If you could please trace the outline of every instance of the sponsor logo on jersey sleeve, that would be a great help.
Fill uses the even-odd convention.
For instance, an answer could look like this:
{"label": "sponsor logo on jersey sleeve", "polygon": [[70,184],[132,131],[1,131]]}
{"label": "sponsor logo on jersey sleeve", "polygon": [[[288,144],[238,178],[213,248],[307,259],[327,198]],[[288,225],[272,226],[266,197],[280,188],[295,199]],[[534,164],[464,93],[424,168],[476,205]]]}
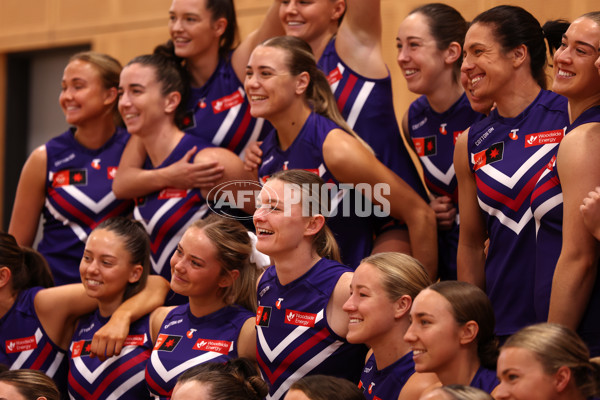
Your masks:
{"label": "sponsor logo on jersey sleeve", "polygon": [[160,351],[165,351],[172,352],[176,347],[182,338],[182,336],[176,335],[172,335],[160,334],[157,339],[156,343],[153,350]]}
{"label": "sponsor logo on jersey sleeve", "polygon": [[564,135],[564,129],[555,130],[549,131],[530,134],[525,136],[525,147],[539,146],[542,145],[560,143]]}
{"label": "sponsor logo on jersey sleeve", "polygon": [[487,149],[472,155],[473,157],[474,170],[478,170],[484,166],[499,161],[503,159],[503,152],[504,142],[499,142],[494,144]]}
{"label": "sponsor logo on jersey sleeve", "polygon": [[269,327],[272,309],[272,307],[266,306],[260,306],[257,308],[256,321],[256,325],[264,327]]}
{"label": "sponsor logo on jersey sleeve", "polygon": [[16,353],[31,350],[37,348],[37,342],[34,335],[28,337],[12,339],[5,341],[5,350],[7,354]]}
{"label": "sponsor logo on jersey sleeve", "polygon": [[314,327],[317,315],[317,314],[302,312],[294,310],[286,309],[285,314],[285,323],[298,326],[310,327]]}
{"label": "sponsor logo on jersey sleeve", "polygon": [[213,113],[216,114],[225,111],[243,103],[243,96],[239,90],[237,90],[229,95],[228,95],[216,100],[212,101],[211,104],[213,109]]}
{"label": "sponsor logo on jersey sleeve", "polygon": [[53,174],[52,183],[52,187],[60,187],[69,185],[78,186],[87,186],[87,169],[72,169],[70,170],[64,170],[57,172]]}
{"label": "sponsor logo on jersey sleeve", "polygon": [[141,346],[144,344],[145,340],[145,336],[144,334],[141,334],[137,335],[128,335],[125,340],[123,344],[123,346]]}
{"label": "sponsor logo on jersey sleeve", "polygon": [[198,339],[193,348],[195,350],[211,352],[214,352],[222,354],[227,355],[232,348],[233,342],[221,340],[202,339]]}
{"label": "sponsor logo on jersey sleeve", "polygon": [[329,72],[327,78],[329,85],[332,85],[341,80],[343,76],[338,66],[336,68]]}
{"label": "sponsor logo on jersey sleeve", "polygon": [[89,356],[91,352],[91,340],[81,340],[83,341],[78,341],[73,343],[72,354],[72,358],[82,357],[85,356]]}
{"label": "sponsor logo on jersey sleeve", "polygon": [[158,196],[159,201],[160,200],[164,200],[174,198],[185,198],[187,194],[187,190],[186,189],[166,188],[162,190],[161,190]]}

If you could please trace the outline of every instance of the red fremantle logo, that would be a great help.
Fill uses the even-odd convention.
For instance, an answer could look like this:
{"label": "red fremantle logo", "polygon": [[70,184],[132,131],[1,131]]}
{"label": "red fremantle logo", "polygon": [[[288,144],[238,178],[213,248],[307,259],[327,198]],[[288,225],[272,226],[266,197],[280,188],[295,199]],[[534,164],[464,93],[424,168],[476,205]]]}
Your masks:
{"label": "red fremantle logo", "polygon": [[194,346],[194,350],[199,350],[203,351],[214,352],[222,354],[227,355],[233,343],[229,341],[217,340],[203,339],[199,339]]}
{"label": "red fremantle logo", "polygon": [[314,327],[316,320],[316,314],[309,313],[292,310],[286,309],[285,318],[285,323],[293,325],[309,327]]}

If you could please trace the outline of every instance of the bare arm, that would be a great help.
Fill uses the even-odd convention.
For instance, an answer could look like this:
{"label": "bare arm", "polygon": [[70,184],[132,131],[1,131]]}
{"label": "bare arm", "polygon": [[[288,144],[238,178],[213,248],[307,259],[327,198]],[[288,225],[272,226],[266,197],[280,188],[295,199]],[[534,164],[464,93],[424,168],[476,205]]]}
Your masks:
{"label": "bare arm", "polygon": [[189,161],[196,152],[196,147],[192,148],[178,161],[164,168],[149,170],[142,169],[146,156],[145,148],[139,138],[132,135],[122,155],[112,187],[113,191],[118,198],[133,198],[143,196],[167,187],[174,187],[182,189],[209,186],[222,176],[223,167],[216,161],[208,163],[190,163]]}
{"label": "bare arm", "polygon": [[120,354],[124,342],[128,334],[131,323],[146,315],[163,305],[170,287],[169,283],[161,276],[153,275],[148,277],[148,280],[144,289],[139,293],[123,302],[112,315],[108,323],[106,324],[94,334],[91,349],[92,354],[96,355],[102,360],[111,356]]}
{"label": "bare arm", "polygon": [[442,386],[436,374],[432,373],[421,373],[415,372],[407,381],[400,393],[398,400],[417,400],[421,398],[421,395],[434,389],[434,388]]}
{"label": "bare arm", "polygon": [[341,275],[334,289],[327,306],[326,313],[326,317],[330,327],[338,335],[345,338],[348,332],[349,319],[348,314],[343,309],[343,304],[347,301],[350,296],[350,285],[352,280],[353,274],[352,272],[347,272]]}
{"label": "bare arm", "polygon": [[256,323],[256,318],[252,317],[247,320],[242,327],[242,328],[238,337],[238,356],[248,358],[255,361],[256,359],[257,346],[256,343],[256,331],[255,327]]}
{"label": "bare arm", "polygon": [[[214,186],[212,187],[203,188],[202,192],[204,197],[211,201],[216,200],[210,197],[216,192],[211,190],[215,186],[238,180],[238,185],[231,185],[227,186],[228,190],[232,190],[235,199],[245,199],[243,210],[249,214],[253,214],[255,207],[255,202],[254,198],[248,195],[257,189],[256,182],[258,182],[257,171],[247,171],[242,160],[232,152],[226,149],[217,147],[213,147],[204,149],[196,155],[195,162],[204,163],[218,160],[219,164],[223,166],[223,175],[220,179],[216,181]],[[243,197],[238,195],[238,192],[245,192]],[[247,182],[245,184],[240,182],[241,181]]]}
{"label": "bare arm", "polygon": [[[323,145],[324,162],[339,182],[355,184],[362,183],[368,184],[372,188],[370,200],[385,207],[389,205],[390,216],[405,222],[408,227],[412,253],[423,265],[432,278],[437,276],[437,232],[435,214],[426,202],[404,181],[375,158],[376,157],[353,137],[342,130],[336,129],[329,133]],[[388,184],[389,192],[382,192],[375,195],[377,188],[382,188],[382,183]],[[348,162],[348,156],[352,154],[352,163]],[[388,204],[383,204],[383,199]]]}
{"label": "bare arm", "polygon": [[580,208],[585,225],[590,232],[596,239],[600,241],[600,185],[592,191],[590,191],[584,199]]}
{"label": "bare arm", "polygon": [[150,332],[152,339],[152,343],[156,344],[161,325],[162,325],[167,315],[175,306],[171,306],[169,307],[160,307],[156,309],[151,313],[150,318]]}
{"label": "bare arm", "polygon": [[245,151],[244,160],[244,168],[248,171],[254,172],[255,171],[257,172],[262,162],[262,151],[260,146],[263,142],[251,142]]}
{"label": "bare arm", "polygon": [[345,15],[336,37],[336,49],[340,57],[348,66],[359,74],[369,78],[385,78],[389,74],[383,58],[382,49],[382,35],[381,0],[346,0],[347,6]]}
{"label": "bare arm", "polygon": [[587,124],[575,129],[564,138],[559,148],[557,159],[557,166],[563,192],[563,241],[560,256],[557,263],[553,280],[548,321],[562,324],[576,331],[587,306],[596,278],[599,253],[598,242],[586,228],[579,210],[579,206],[588,193],[600,182],[600,161],[597,156],[597,151],[600,147],[600,124],[594,124],[596,129],[588,128],[591,124]]}
{"label": "bare arm", "polygon": [[38,317],[42,326],[52,341],[65,350],[69,345],[77,319],[81,316],[91,312],[97,308],[97,301],[88,296],[83,284],[70,284],[41,290],[36,295],[34,299],[34,306]]}
{"label": "bare arm", "polygon": [[47,155],[45,146],[40,146],[32,152],[23,167],[17,188],[10,222],[8,232],[14,236],[19,245],[32,247],[37,231],[39,221],[46,195],[45,190],[45,182],[47,170]]}
{"label": "bare arm", "polygon": [[484,244],[487,237],[485,225],[477,199],[476,183],[469,165],[468,144],[468,129],[457,139],[454,155],[454,164],[458,182],[459,198],[460,230],[457,254],[457,274],[459,280],[475,284],[485,291],[485,261]]}
{"label": "bare arm", "polygon": [[271,5],[267,11],[264,19],[258,29],[248,35],[240,44],[233,53],[231,62],[234,70],[239,80],[244,83],[246,67],[251,53],[256,46],[270,37],[286,35],[278,15],[280,3],[280,1],[276,0]]}

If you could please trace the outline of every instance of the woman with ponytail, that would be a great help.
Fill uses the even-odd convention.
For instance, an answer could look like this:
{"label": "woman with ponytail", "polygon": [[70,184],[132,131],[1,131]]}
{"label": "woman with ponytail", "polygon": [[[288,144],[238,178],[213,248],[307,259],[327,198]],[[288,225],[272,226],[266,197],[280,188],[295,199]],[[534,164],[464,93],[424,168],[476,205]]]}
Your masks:
{"label": "woman with ponytail", "polygon": [[500,349],[497,372],[501,383],[496,387],[494,398],[498,400],[510,399],[517,400],[582,400],[600,397],[600,359],[590,359],[589,350],[580,337],[572,330],[559,324],[543,323],[526,327],[511,336]]}
{"label": "woman with ponytail", "polygon": [[223,362],[239,357],[256,359],[255,313],[256,307],[256,281],[260,271],[251,260],[253,252],[252,238],[242,224],[230,218],[212,215],[205,219],[194,222],[182,236],[171,259],[171,287],[174,292],[189,299],[186,304],[174,307],[162,307],[153,312],[150,319],[151,335],[155,345],[146,369],[146,380],[152,394],[159,397],[170,397],[179,375],[191,367],[207,362]]}
{"label": "woman with ponytail", "polygon": [[[544,320],[536,312],[535,286],[539,283],[536,268],[536,224],[530,206],[535,184],[550,166],[569,121],[566,98],[546,89],[547,46],[544,32],[539,23],[528,11],[516,6],[501,5],[487,10],[475,17],[466,34],[464,48],[464,57],[461,70],[468,80],[471,94],[476,98],[491,100],[497,105],[487,118],[475,123],[457,139],[454,154],[454,165],[458,181],[460,228],[457,252],[457,279],[475,284],[486,292],[493,306],[496,317],[498,335],[503,339],[524,326]],[[486,239],[490,242],[486,251]]]}
{"label": "woman with ponytail", "polygon": [[346,340],[349,318],[342,308],[349,295],[350,285],[353,275],[350,269],[339,262],[339,253],[336,242],[325,221],[329,206],[327,192],[324,182],[316,173],[296,169],[277,172],[267,179],[258,197],[254,220],[257,236],[256,249],[271,257],[273,265],[266,269],[258,283],[258,307],[256,319],[258,365],[270,388],[269,399],[282,399],[292,383],[306,375],[324,374],[349,379],[357,385],[367,348],[362,345],[352,345]]}
{"label": "woman with ponytail", "polygon": [[[216,147],[203,139],[182,131],[181,124],[184,118],[186,93],[188,89],[181,66],[174,57],[167,52],[163,46],[159,46],[153,54],[139,56],[130,61],[122,70],[119,88],[120,92],[119,109],[129,132],[143,144],[147,157],[144,164],[144,169],[151,170],[168,166],[175,162],[191,149],[196,151],[191,162],[198,163],[217,160],[225,168],[221,182],[235,180],[238,176],[233,174],[237,171],[243,172],[242,161],[233,153],[227,149]],[[144,225],[150,237],[151,243],[151,259],[153,272],[171,280],[171,272],[169,260],[186,228],[196,220],[206,217],[209,211],[205,196],[200,189],[179,189],[167,187],[136,199],[134,217]],[[167,301],[171,304],[184,304],[185,298],[175,296]]]}
{"label": "woman with ponytail", "polygon": [[[4,364],[13,369],[27,368],[41,370],[53,379],[61,392],[66,396],[68,364],[67,352],[78,318],[95,310],[98,306],[97,301],[87,295],[85,286],[81,283],[52,287],[52,277],[44,259],[38,252],[18,246],[13,236],[0,232],[0,344],[0,364]],[[160,306],[168,290],[168,286],[163,278],[155,277],[148,280],[146,287],[140,292],[121,302],[103,328],[95,333],[89,352],[103,359],[120,353],[129,331],[129,324]],[[111,243],[116,248],[120,243]]]}
{"label": "woman with ponytail", "polygon": [[471,284],[459,281],[440,281],[423,290],[416,296],[410,313],[412,321],[403,339],[411,345],[416,372],[434,372],[443,385],[459,384],[472,386],[490,393],[498,383],[495,369],[498,352],[493,310],[489,300],[482,290]]}
{"label": "woman with ponytail", "polygon": [[118,200],[112,190],[113,177],[124,149],[130,138],[123,128],[117,109],[119,75],[121,71],[121,64],[110,55],[89,51],[73,54],[63,72],[60,94],[58,99],[67,123],[72,127],[33,151],[22,169],[8,232],[13,235],[21,246],[33,247],[41,216],[43,220],[42,236],[37,249],[49,263],[56,285],[61,285],[80,282],[79,265],[87,237],[96,225],[107,218],[131,213],[134,204],[129,200]]}
{"label": "woman with ponytail", "polygon": [[318,173],[321,178],[341,190],[361,184],[362,190],[350,190],[340,203],[329,222],[340,247],[342,260],[355,269],[362,259],[370,254],[373,247],[374,216],[391,216],[406,222],[410,239],[410,251],[425,267],[431,277],[436,277],[437,261],[437,243],[435,215],[428,205],[409,185],[381,163],[362,139],[358,137],[341,116],[325,75],[318,69],[309,45],[302,40],[291,36],[271,38],[264,42],[253,51],[248,65],[245,86],[250,99],[252,116],[266,118],[274,127],[262,144],[263,162],[258,171],[258,175],[261,180],[282,169],[304,169]]}

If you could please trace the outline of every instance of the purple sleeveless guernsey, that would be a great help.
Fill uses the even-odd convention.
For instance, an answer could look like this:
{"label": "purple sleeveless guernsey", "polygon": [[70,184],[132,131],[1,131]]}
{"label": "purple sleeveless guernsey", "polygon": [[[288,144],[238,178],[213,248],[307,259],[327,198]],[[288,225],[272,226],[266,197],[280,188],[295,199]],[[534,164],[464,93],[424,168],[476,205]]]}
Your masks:
{"label": "purple sleeveless guernsey", "polygon": [[[161,275],[169,281],[171,277],[170,260],[178,243],[186,229],[195,221],[208,215],[209,209],[199,189],[192,189],[188,190],[171,188],[166,188],[162,190],[137,199],[134,214],[135,219],[142,223],[150,236],[151,246],[151,261],[153,273]],[[212,146],[204,140],[186,133],[171,153],[158,168],[165,167],[179,160],[192,146],[197,146],[198,151]],[[143,169],[155,169],[147,158]],[[178,305],[186,299],[182,297]]]}
{"label": "purple sleeveless guernsey", "polygon": [[407,381],[414,372],[414,363],[411,351],[405,355],[390,365],[381,370],[377,370],[375,356],[372,354],[367,361],[362,372],[358,386],[362,389],[366,400],[396,400]]}
{"label": "purple sleeveless guernsey", "polygon": [[238,357],[238,349],[237,342],[243,324],[250,318],[254,317],[253,313],[239,306],[234,305],[225,307],[213,313],[203,317],[195,317],[190,311],[188,303],[177,307],[169,312],[162,325],[149,362],[146,368],[146,382],[152,394],[161,398],[169,398],[179,376],[190,367],[207,362],[224,362]]}
{"label": "purple sleeveless guernsey", "polygon": [[[303,169],[317,174],[327,183],[333,183],[339,188],[339,183],[328,169],[324,162],[322,148],[324,140],[329,132],[340,127],[332,121],[313,112],[306,121],[300,132],[290,147],[283,152],[279,146],[276,131],[271,131],[264,140],[261,146],[263,153],[263,162],[259,169],[258,176],[263,184],[270,175],[278,171],[290,169]],[[373,220],[371,216],[360,217],[356,214],[355,197],[360,195],[353,189],[343,191],[345,194],[343,199],[337,196],[332,200],[332,209],[337,209],[337,213],[327,220],[327,224],[331,229],[335,236],[340,249],[343,262],[355,269],[363,258],[369,255],[372,249],[373,233]],[[344,216],[344,209],[348,215]],[[343,193],[339,190],[338,195]]]}
{"label": "purple sleeveless guernsey", "polygon": [[428,203],[427,193],[410,156],[402,139],[394,110],[391,79],[389,75],[382,79],[369,79],[358,74],[345,65],[337,53],[335,46],[335,38],[328,43],[318,62],[319,69],[325,73],[338,104],[339,110],[350,127],[364,140],[371,146],[379,160],[399,176],[417,192]]}
{"label": "purple sleeveless guernsey", "polygon": [[37,293],[44,288],[34,287],[20,292],[12,307],[0,320],[0,338],[1,342],[0,357],[0,363],[8,366],[11,370],[20,369],[31,369],[43,371],[54,380],[62,394],[66,391],[68,367],[66,352],[50,340],[40,322],[34,307],[34,299]]}
{"label": "purple sleeveless guernsey", "polygon": [[496,375],[496,371],[485,368],[482,366],[480,366],[469,386],[477,388],[482,390],[487,393],[491,393],[495,387],[499,384],[499,380],[498,380]]}
{"label": "purple sleeveless guernsey", "polygon": [[71,399],[91,400],[106,399],[149,399],[150,395],[146,387],[144,376],[145,366],[151,352],[152,344],[149,328],[149,318],[148,314],[132,324],[120,355],[109,358],[102,363],[97,357],[91,358],[90,353],[91,342],[94,334],[109,321],[110,317],[102,317],[98,310],[80,320],[73,337],[69,351],[69,394]]}
{"label": "purple sleeveless guernsey", "polygon": [[239,155],[243,156],[244,150],[248,143],[259,140],[272,128],[263,118],[256,119],[251,116],[247,97],[242,84],[235,73],[229,59],[220,59],[217,68],[208,81],[201,88],[191,88],[187,114],[183,122],[186,132],[204,139],[213,145],[226,148]]}
{"label": "purple sleeveless guernsey", "polygon": [[485,267],[486,281],[486,291],[493,305],[496,317],[496,331],[499,336],[510,335],[525,326],[539,321],[534,312],[535,240],[535,223],[530,207],[530,198],[537,180],[554,154],[568,124],[567,102],[565,98],[549,91],[541,90],[538,96],[521,114],[514,118],[502,118],[495,109],[489,117],[472,125],[469,133],[468,144],[469,162],[476,179],[478,201],[482,211],[490,241]]}
{"label": "purple sleeveless guernsey", "polygon": [[[553,275],[562,247],[563,195],[558,172],[556,168],[556,156],[554,156],[538,181],[531,198],[531,206],[535,218],[537,231],[535,297],[536,312],[539,319],[544,320],[548,318],[549,304]],[[586,342],[593,357],[600,355],[600,321],[597,316],[600,309],[600,276],[597,276],[593,291],[585,313],[578,329],[578,333]],[[587,123],[600,123],[600,106],[595,106],[585,111],[569,126],[567,133],[577,127]]]}
{"label": "purple sleeveless guernsey", "polygon": [[367,348],[362,345],[351,345],[332,331],[326,319],[326,308],[334,289],[342,274],[352,270],[334,261],[322,258],[303,276],[284,286],[280,284],[274,266],[269,267],[260,279],[258,287],[258,308],[256,316],[257,340],[257,358],[260,370],[270,389],[267,399],[282,399],[292,383],[306,375],[322,374],[337,376],[358,383]]}
{"label": "purple sleeveless guernsey", "polygon": [[[453,154],[457,137],[474,123],[484,118],[484,115],[473,110],[464,92],[461,97],[448,109],[442,113],[438,113],[431,108],[426,96],[421,96],[410,105],[408,112],[408,130],[423,168],[426,185],[435,196],[447,196],[451,198],[456,208],[458,209],[458,195],[457,182],[453,162]],[[458,242],[459,229],[458,225],[459,219],[457,214],[456,224],[449,230],[438,230],[438,249],[439,259],[438,272],[441,279],[446,280],[456,280],[456,254]]]}
{"label": "purple sleeveless guernsey", "polygon": [[112,191],[112,182],[124,148],[130,136],[127,132],[119,128],[111,138],[99,149],[91,150],[78,143],[74,136],[75,129],[71,129],[47,142],[45,146],[47,155],[46,197],[43,209],[43,236],[38,246],[38,250],[47,260],[51,268],[56,285],[71,283],[80,283],[79,265],[88,235],[100,222],[111,217],[130,214],[134,203],[129,200],[117,200]]}

